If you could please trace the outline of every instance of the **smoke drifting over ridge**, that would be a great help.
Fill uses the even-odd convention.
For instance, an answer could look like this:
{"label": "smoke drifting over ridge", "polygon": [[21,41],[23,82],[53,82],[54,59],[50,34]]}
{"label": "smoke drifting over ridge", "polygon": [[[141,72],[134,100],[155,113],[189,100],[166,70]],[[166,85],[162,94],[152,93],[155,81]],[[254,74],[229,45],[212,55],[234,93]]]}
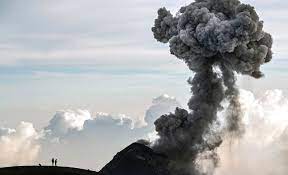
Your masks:
{"label": "smoke drifting over ridge", "polygon": [[221,103],[224,99],[229,101],[228,111],[225,117],[227,125],[223,133],[231,133],[239,137],[243,131],[241,120],[241,107],[238,99],[239,92],[235,84],[236,80],[235,76],[235,72],[256,78],[260,78],[264,75],[260,70],[261,65],[268,62],[272,59],[272,39],[271,35],[263,31],[263,23],[252,6],[244,4],[237,0],[198,0],[187,6],[181,8],[175,17],[165,8],[158,9],[158,17],[155,21],[155,25],[152,29],[155,39],[163,43],[169,43],[171,54],[184,61],[195,74],[194,78],[187,81],[191,86],[192,96],[188,104],[191,113],[183,109],[177,108],[174,114],[164,115],[159,118],[155,123],[156,129],[160,137],[153,146],[154,149],[164,153],[170,157],[172,170],[176,171],[176,174],[202,174],[197,166],[197,159],[202,155],[212,161],[212,166],[217,166],[218,161],[218,157],[214,151],[222,142],[223,131],[217,133],[210,129],[217,119],[217,113],[223,109]]}

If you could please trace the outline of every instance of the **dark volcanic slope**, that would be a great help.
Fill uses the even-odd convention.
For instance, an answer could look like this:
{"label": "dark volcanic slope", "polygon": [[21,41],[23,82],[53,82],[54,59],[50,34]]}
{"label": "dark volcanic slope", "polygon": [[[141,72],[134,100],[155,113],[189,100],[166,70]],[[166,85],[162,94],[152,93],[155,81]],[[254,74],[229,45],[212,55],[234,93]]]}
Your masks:
{"label": "dark volcanic slope", "polygon": [[0,168],[0,175],[98,175],[98,173],[93,171],[86,170],[74,168],[65,167],[61,167],[43,166],[17,166],[19,167],[14,167]]}
{"label": "dark volcanic slope", "polygon": [[168,160],[166,156],[161,154],[156,153],[150,148],[145,146],[145,145],[137,143],[133,143],[120,152],[116,154],[112,160],[99,172],[102,175],[168,175],[167,167],[168,163]]}
{"label": "dark volcanic slope", "polygon": [[64,167],[42,166],[22,166],[14,167],[0,168],[0,175],[169,175],[167,168],[168,164],[168,160],[166,156],[155,152],[150,148],[142,144],[137,143],[133,143],[115,155],[113,159],[98,173],[93,171],[86,170],[74,168]]}

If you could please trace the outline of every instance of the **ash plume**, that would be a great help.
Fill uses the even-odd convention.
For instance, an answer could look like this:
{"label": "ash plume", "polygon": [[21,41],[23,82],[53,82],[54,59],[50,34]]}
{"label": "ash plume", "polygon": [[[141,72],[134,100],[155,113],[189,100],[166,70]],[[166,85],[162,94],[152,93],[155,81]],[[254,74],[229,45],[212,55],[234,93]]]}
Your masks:
{"label": "ash plume", "polygon": [[237,0],[197,0],[187,6],[182,7],[174,17],[165,7],[158,10],[158,17],[152,30],[157,41],[164,43],[169,43],[171,54],[182,60],[188,65],[189,69],[195,73],[194,77],[189,79],[188,82],[191,86],[192,96],[188,104],[190,111],[178,108],[176,109],[175,113],[161,116],[155,123],[156,130],[160,137],[153,146],[154,150],[164,153],[171,159],[171,168],[175,174],[212,174],[214,171],[205,173],[197,169],[197,162],[204,157],[212,162],[213,166],[217,166],[218,161],[218,157],[214,150],[222,144],[222,134],[212,131],[211,126],[217,121],[217,113],[223,109],[221,103],[224,99],[229,101],[228,111],[230,111],[225,118],[227,124],[226,133],[232,133],[239,137],[243,131],[241,121],[241,107],[238,99],[239,92],[235,84],[236,80],[235,73],[251,76],[255,78],[260,78],[264,75],[260,70],[260,66],[268,62],[272,59],[272,39],[271,35],[263,31],[263,21],[260,20],[254,8],[250,5],[244,4]]}

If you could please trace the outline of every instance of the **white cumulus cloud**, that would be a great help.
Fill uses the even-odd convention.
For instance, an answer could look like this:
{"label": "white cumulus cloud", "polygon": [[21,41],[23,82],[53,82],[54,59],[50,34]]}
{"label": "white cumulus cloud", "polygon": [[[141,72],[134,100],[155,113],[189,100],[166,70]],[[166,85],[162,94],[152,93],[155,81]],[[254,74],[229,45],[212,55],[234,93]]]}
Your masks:
{"label": "white cumulus cloud", "polygon": [[44,129],[48,132],[53,136],[63,136],[69,132],[71,130],[75,130],[79,131],[83,129],[84,122],[88,120],[92,119],[90,112],[86,110],[79,110],[75,111],[69,110],[62,110],[64,111],[60,111],[56,112],[56,113],[50,121],[48,126]]}
{"label": "white cumulus cloud", "polygon": [[221,161],[220,166],[217,170],[216,175],[227,175],[231,174],[238,175],[253,175],[257,174],[266,175],[286,175],[288,171],[287,165],[288,147],[287,149],[288,133],[288,99],[283,94],[282,90],[270,90],[265,92],[260,98],[256,98],[251,92],[242,90],[240,94],[240,99],[244,115],[245,133],[242,138],[237,139],[233,138],[234,140],[229,139],[220,147],[219,152]]}
{"label": "white cumulus cloud", "polygon": [[43,148],[40,154],[40,161],[50,160],[51,155],[53,155],[66,164],[74,166],[80,166],[86,168],[100,168],[103,166],[120,150],[131,143],[136,141],[141,138],[154,139],[151,137],[157,137],[157,133],[154,132],[154,126],[153,122],[162,115],[174,111],[176,107],[180,106],[179,102],[175,98],[168,95],[162,95],[153,99],[152,103],[148,108],[145,116],[143,117],[147,124],[148,125],[143,125],[140,121],[136,120],[131,117],[124,114],[113,114],[102,112],[91,112],[87,110],[64,110],[56,113],[45,129],[46,136],[42,143]]}
{"label": "white cumulus cloud", "polygon": [[152,104],[148,109],[146,112],[145,117],[145,122],[149,123],[147,124],[149,125],[153,125],[154,121],[162,115],[164,114],[168,114],[175,111],[176,107],[181,107],[181,105],[177,100],[175,97],[172,97],[166,94],[164,94],[160,96],[153,99]]}
{"label": "white cumulus cloud", "polygon": [[29,164],[34,162],[37,158],[38,154],[40,150],[40,144],[38,143],[39,135],[31,123],[23,122],[21,122],[17,127],[16,129],[4,128],[0,128],[0,163],[2,166],[5,165],[10,165]]}

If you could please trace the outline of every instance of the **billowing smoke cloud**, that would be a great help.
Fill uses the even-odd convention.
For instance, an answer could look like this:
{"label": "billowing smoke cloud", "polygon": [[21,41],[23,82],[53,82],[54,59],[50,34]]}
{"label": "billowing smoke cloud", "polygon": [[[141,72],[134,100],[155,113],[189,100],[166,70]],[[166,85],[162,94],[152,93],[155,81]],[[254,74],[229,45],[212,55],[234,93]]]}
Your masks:
{"label": "billowing smoke cloud", "polygon": [[40,136],[36,131],[32,124],[30,123],[25,122],[21,122],[17,128],[16,129],[4,128],[0,128],[0,162],[1,166],[16,165],[23,164],[27,164],[34,163],[34,162],[37,158],[38,154],[40,150],[40,145],[38,142],[38,140]]}
{"label": "billowing smoke cloud", "polygon": [[160,117],[155,123],[156,129],[160,137],[153,147],[157,151],[164,153],[170,157],[171,161],[171,167],[175,174],[200,174],[196,161],[203,154],[211,159],[213,166],[217,166],[218,158],[214,151],[222,142],[221,134],[212,133],[211,126],[217,119],[217,112],[222,110],[221,102],[225,99],[229,101],[229,108],[231,112],[226,116],[227,126],[227,131],[240,136],[242,131],[241,122],[241,110],[238,98],[239,92],[235,85],[236,80],[234,76],[235,72],[242,74],[251,76],[255,78],[259,78],[263,76],[259,66],[270,61],[272,57],[272,39],[271,35],[263,31],[263,21],[260,20],[254,8],[237,0],[198,0],[187,6],[181,8],[175,17],[165,8],[158,9],[158,17],[155,21],[155,25],[152,29],[155,39],[163,43],[169,42],[170,52],[178,58],[184,61],[195,74],[194,78],[187,81],[191,84],[191,91],[193,95],[188,104],[191,113],[183,109],[177,108],[174,114],[165,115]]}
{"label": "billowing smoke cloud", "polygon": [[253,175],[257,174],[266,175],[286,175],[288,172],[287,164],[288,160],[287,156],[288,150],[287,146],[288,136],[288,120],[287,116],[288,112],[288,101],[286,97],[285,99],[281,90],[272,90],[268,91],[261,97],[257,99],[251,92],[240,90],[240,102],[243,110],[245,131],[244,135],[235,142],[231,144],[231,140],[227,139],[220,147],[218,151],[221,158],[221,162],[219,167],[214,174],[219,175],[231,175],[229,174],[238,175]]}
{"label": "billowing smoke cloud", "polygon": [[160,116],[164,114],[168,114],[174,112],[176,107],[181,107],[181,105],[177,100],[175,97],[172,97],[166,94],[165,94],[153,99],[152,104],[147,110],[144,118],[148,128],[149,132],[147,135],[148,137],[148,141],[153,142],[159,138],[154,128],[154,123],[159,117]]}
{"label": "billowing smoke cloud", "polygon": [[146,112],[145,117],[145,123],[146,121],[148,125],[153,125],[156,119],[160,118],[158,117],[164,114],[169,114],[170,112],[174,112],[175,108],[180,107],[181,107],[181,104],[177,101],[175,97],[172,97],[166,94],[165,94],[153,99],[152,104]]}

